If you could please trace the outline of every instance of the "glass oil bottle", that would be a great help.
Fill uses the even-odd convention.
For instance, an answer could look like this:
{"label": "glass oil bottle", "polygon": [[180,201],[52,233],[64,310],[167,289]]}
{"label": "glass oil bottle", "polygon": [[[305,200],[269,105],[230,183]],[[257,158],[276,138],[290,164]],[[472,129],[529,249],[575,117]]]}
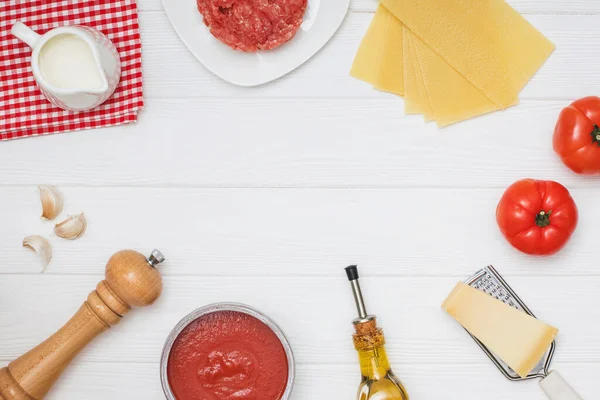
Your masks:
{"label": "glass oil bottle", "polygon": [[357,266],[353,265],[344,269],[351,284],[359,316],[353,320],[355,331],[353,338],[354,346],[358,353],[361,373],[361,381],[357,395],[357,400],[409,400],[408,394],[398,378],[393,374],[385,349],[385,340],[382,329],[377,327],[376,316],[367,314],[358,279],[358,271]]}

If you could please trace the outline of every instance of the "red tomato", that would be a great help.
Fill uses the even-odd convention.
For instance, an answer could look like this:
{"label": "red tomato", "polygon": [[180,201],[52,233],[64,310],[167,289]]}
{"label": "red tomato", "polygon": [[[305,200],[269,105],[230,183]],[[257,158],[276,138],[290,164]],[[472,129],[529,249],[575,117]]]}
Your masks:
{"label": "red tomato", "polygon": [[562,110],[555,128],[553,139],[553,147],[555,151],[561,158],[564,164],[577,173],[591,175],[600,174],[600,97],[590,96],[578,100]]}
{"label": "red tomato", "polygon": [[539,255],[550,255],[561,249],[566,243],[575,229],[578,221],[578,213],[577,208],[568,190],[558,182],[523,179],[512,184],[504,193],[497,207],[496,217],[499,228],[508,241],[516,248],[525,253]]}

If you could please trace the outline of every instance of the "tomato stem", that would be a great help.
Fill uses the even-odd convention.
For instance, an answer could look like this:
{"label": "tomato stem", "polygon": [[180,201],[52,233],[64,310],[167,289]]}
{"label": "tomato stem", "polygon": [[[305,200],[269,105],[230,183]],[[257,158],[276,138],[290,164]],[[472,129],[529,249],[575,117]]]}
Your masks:
{"label": "tomato stem", "polygon": [[550,218],[552,211],[551,209],[547,212],[546,212],[542,210],[537,214],[535,218],[535,222],[538,227],[543,227],[541,228],[548,226],[550,223]]}
{"label": "tomato stem", "polygon": [[592,132],[591,133],[592,138],[592,142],[595,143],[600,146],[600,128],[598,125],[594,124],[594,128]]}

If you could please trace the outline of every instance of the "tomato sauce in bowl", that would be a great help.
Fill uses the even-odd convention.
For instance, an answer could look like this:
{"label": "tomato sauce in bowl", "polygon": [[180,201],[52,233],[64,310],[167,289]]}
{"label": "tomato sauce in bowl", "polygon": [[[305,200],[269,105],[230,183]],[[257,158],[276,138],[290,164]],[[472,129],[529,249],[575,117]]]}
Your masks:
{"label": "tomato sauce in bowl", "polygon": [[283,400],[289,397],[293,383],[294,366],[292,353],[289,344],[280,329],[268,318],[257,311],[246,306],[228,303],[213,305],[197,310],[182,320],[171,333],[163,351],[163,359],[161,365],[161,378],[167,399],[180,400]]}

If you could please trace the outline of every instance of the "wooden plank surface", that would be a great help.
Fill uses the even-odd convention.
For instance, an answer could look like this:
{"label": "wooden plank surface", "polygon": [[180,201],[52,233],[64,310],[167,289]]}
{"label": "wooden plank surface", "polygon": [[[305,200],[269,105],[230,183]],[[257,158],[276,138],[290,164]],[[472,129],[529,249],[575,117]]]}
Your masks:
{"label": "wooden plank surface", "polygon": [[525,101],[517,107],[442,129],[423,123],[421,116],[403,116],[401,102],[393,99],[385,100],[338,99],[334,100],[310,99],[238,99],[150,100],[137,125],[2,143],[0,147],[0,182],[7,185],[35,185],[49,182],[59,185],[173,187],[379,188],[432,187],[504,188],[515,180],[527,177],[556,180],[570,188],[594,188],[599,178],[578,177],[565,167],[553,152],[551,140],[557,117],[567,101]]}
{"label": "wooden plank surface", "polygon": [[[0,143],[0,335],[0,366],[42,341],[68,319],[102,277],[105,262],[113,252],[124,247],[145,251],[158,246],[167,256],[164,294],[156,305],[130,313],[125,320],[86,349],[58,383],[48,400],[163,399],[158,374],[158,362],[163,342],[176,321],[194,308],[217,301],[239,301],[258,307],[276,320],[288,335],[299,363],[294,399],[352,400],[358,383],[358,367],[351,343],[353,300],[341,268],[350,263],[359,263],[369,310],[378,315],[385,330],[392,363],[414,399],[513,400],[541,400],[545,398],[536,382],[512,383],[503,378],[464,331],[439,308],[442,301],[456,282],[492,262],[539,317],[560,328],[554,365],[587,400],[598,397],[594,379],[600,372],[600,345],[596,333],[600,325],[600,278],[596,250],[600,223],[598,178],[581,178],[564,167],[552,151],[551,137],[559,110],[577,97],[600,93],[599,57],[600,33],[600,2],[593,0],[508,0],[557,45],[557,50],[524,90],[519,106],[440,130],[416,116],[403,116],[403,100],[377,91],[347,76],[351,61],[376,7],[375,0],[352,0],[350,13],[331,42],[307,64],[276,82],[253,89],[233,87],[210,74],[181,43],[157,0],[139,0],[146,106],[137,125]],[[577,231],[564,251],[550,258],[527,257],[512,249],[501,236],[493,220],[496,204],[506,186],[523,177],[558,180],[570,189],[582,215]],[[35,254],[21,247],[22,237],[31,234],[51,235],[52,223],[40,221],[36,184],[57,183],[66,196],[66,213],[86,212],[90,227],[82,239],[71,243],[51,236],[55,258],[44,275]]]}
{"label": "wooden plank surface", "polygon": [[582,217],[571,241],[561,253],[549,258],[527,256],[515,250],[505,241],[496,225],[495,208],[502,193],[502,189],[370,189],[366,190],[318,189],[197,189],[63,188],[67,203],[65,214],[85,213],[89,222],[86,234],[74,243],[52,235],[52,223],[39,220],[40,206],[35,187],[17,187],[3,189],[3,206],[0,210],[0,252],[12,262],[2,264],[2,273],[39,274],[41,267],[34,253],[21,247],[22,238],[33,233],[48,236],[54,248],[54,260],[46,271],[46,275],[99,274],[105,262],[113,252],[123,247],[149,251],[154,247],[159,248],[172,260],[164,275],[195,275],[228,277],[233,276],[321,276],[340,277],[342,267],[351,263],[365,265],[364,276],[449,276],[463,278],[492,262],[507,276],[600,276],[596,256],[596,235],[585,235],[600,225],[600,213],[596,212],[600,189],[590,188],[572,190]]}
{"label": "wooden plank surface", "polygon": [[[191,311],[203,305],[222,301],[246,303],[263,311],[273,318],[284,331],[292,344],[297,362],[301,364],[355,364],[356,354],[351,343],[352,321],[356,314],[350,288],[340,267],[339,277],[273,277],[250,275],[225,278],[194,275],[164,278],[164,296],[152,307],[132,311],[121,323],[99,338],[80,356],[81,360],[92,362],[158,362],[167,335],[178,321]],[[386,334],[389,355],[407,366],[422,364],[444,364],[451,368],[458,364],[481,364],[482,368],[492,367],[490,362],[464,330],[441,310],[441,304],[460,279],[453,277],[365,277],[363,285],[368,310],[377,315]],[[11,360],[53,332],[75,312],[102,276],[4,275],[0,300],[3,308],[0,321],[2,360]],[[590,308],[598,305],[598,288],[600,277],[586,277],[584,286],[581,277],[510,277],[509,283],[538,317],[560,329],[557,341],[556,363],[592,363],[600,367],[600,344],[595,330],[599,320],[590,317]],[[30,293],[48,293],[45,288],[61,288],[52,292],[51,302]],[[363,269],[368,271],[371,266],[365,265]]]}

